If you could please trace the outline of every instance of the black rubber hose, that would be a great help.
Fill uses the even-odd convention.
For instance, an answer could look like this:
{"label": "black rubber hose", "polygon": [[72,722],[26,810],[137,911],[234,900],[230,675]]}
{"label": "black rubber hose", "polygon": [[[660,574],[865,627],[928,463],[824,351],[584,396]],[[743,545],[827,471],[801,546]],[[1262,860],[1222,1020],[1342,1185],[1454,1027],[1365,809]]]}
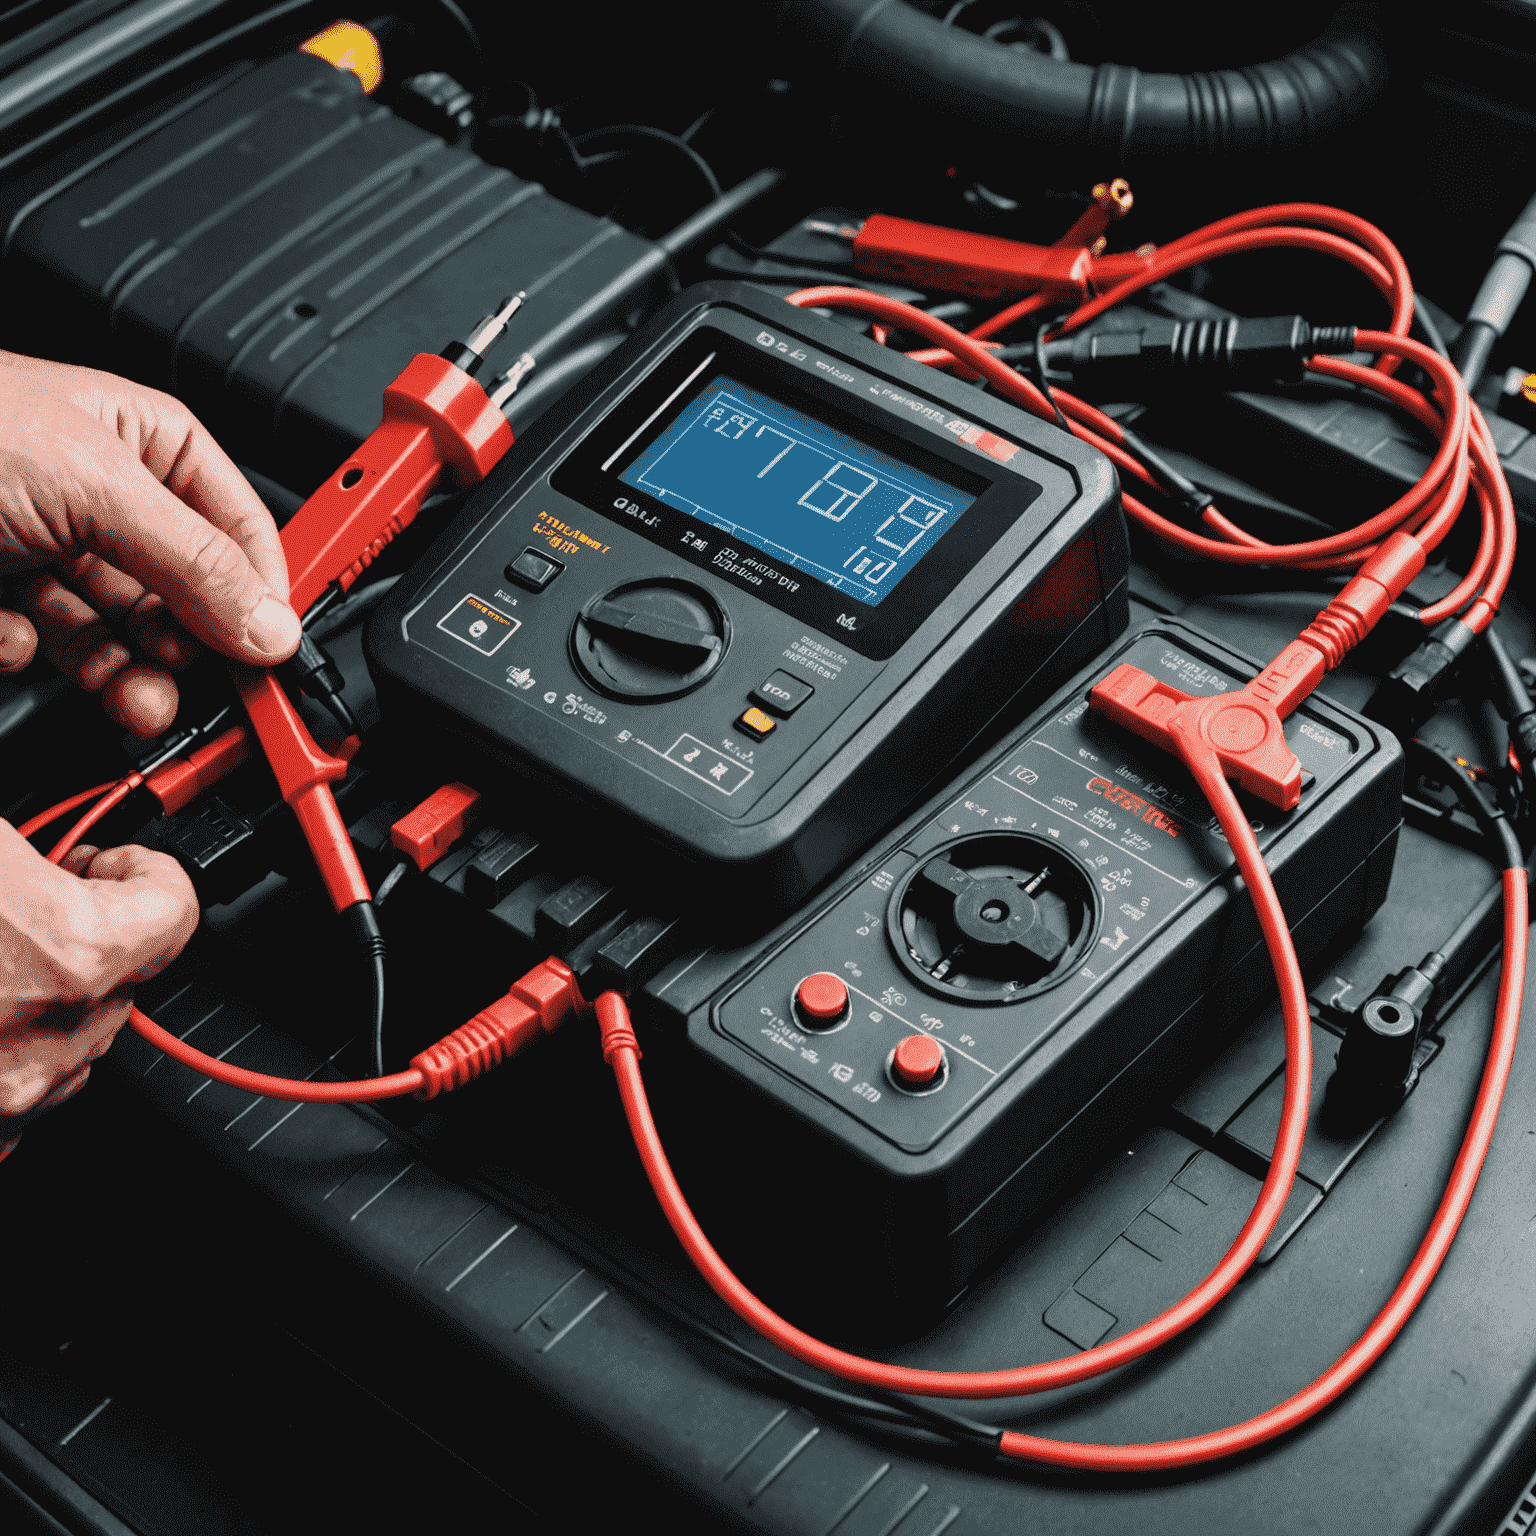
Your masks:
{"label": "black rubber hose", "polygon": [[1118,173],[1148,162],[1191,156],[1225,161],[1315,147],[1369,113],[1387,81],[1387,57],[1375,6],[1354,0],[1342,5],[1316,40],[1278,60],[1233,69],[1186,74],[1142,73],[1130,65],[1070,63],[1003,45],[938,20],[902,0],[780,0],[777,33],[802,58],[826,60],[838,96],[863,95],[888,109],[908,139],[947,133],[973,150],[989,143],[996,158],[1058,156]]}

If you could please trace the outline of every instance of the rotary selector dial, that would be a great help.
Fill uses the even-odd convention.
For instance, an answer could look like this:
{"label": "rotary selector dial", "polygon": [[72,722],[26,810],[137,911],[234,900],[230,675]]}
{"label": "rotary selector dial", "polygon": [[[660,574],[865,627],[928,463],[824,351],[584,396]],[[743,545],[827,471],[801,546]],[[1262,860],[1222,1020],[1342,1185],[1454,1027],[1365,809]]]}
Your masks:
{"label": "rotary selector dial", "polygon": [[1057,844],[1021,832],[968,836],[935,852],[906,875],[892,894],[887,923],[890,938],[906,968],[929,988],[981,1002],[1008,1002],[1042,991],[1070,975],[1091,943],[1098,912],[1098,896],[1086,872]]}
{"label": "rotary selector dial", "polygon": [[610,696],[638,701],[661,701],[681,696],[702,684],[719,666],[729,642],[729,621],[724,611],[708,591],[693,583],[668,577],[623,584],[587,603],[575,623],[571,638],[572,653],[579,669],[594,686]]}

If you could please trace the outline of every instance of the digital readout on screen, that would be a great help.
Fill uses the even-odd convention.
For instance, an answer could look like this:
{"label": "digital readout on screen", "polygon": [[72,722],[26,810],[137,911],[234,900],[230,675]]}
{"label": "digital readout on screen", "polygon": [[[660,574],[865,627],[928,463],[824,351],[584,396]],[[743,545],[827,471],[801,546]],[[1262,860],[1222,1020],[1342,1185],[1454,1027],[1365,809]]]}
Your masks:
{"label": "digital readout on screen", "polygon": [[617,472],[619,479],[763,552],[777,566],[798,570],[867,605],[878,605],[977,499],[723,375],[711,382],[637,458]]}

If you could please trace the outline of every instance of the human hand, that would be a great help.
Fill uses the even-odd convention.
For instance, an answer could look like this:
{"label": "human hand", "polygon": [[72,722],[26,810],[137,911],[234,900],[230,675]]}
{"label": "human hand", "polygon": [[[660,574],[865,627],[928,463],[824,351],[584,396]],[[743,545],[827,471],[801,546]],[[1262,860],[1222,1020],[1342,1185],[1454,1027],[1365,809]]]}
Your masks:
{"label": "human hand", "polygon": [[191,884],[174,859],[135,846],[101,851],[78,846],[58,868],[50,864],[9,826],[0,822],[0,1162],[12,1151],[28,1120],[66,1100],[85,1084],[92,1062],[105,1052],[128,1017],[132,985],[158,973],[178,955],[197,926],[199,909]]}
{"label": "human hand", "polygon": [[[298,618],[289,607],[286,564],[274,521],[252,488],[189,410],[174,398],[103,372],[0,353],[0,571],[20,575],[11,585],[14,608],[0,608],[0,675],[21,671],[41,648],[67,677],[100,696],[111,719],[147,739],[171,726],[178,696],[170,671],[188,663],[196,649],[181,628],[223,654],[254,665],[272,666],[294,653],[301,637]],[[119,632],[149,660],[138,663]]]}

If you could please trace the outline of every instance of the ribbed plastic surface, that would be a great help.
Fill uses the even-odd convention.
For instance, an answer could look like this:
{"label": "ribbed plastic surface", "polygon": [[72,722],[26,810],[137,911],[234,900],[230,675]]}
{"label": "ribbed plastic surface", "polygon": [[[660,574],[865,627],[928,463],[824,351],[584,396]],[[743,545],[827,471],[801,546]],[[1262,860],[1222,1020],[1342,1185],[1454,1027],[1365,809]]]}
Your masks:
{"label": "ribbed plastic surface", "polygon": [[525,288],[530,298],[511,335],[487,361],[487,379],[526,349],[539,359],[539,380],[557,382],[563,357],[617,331],[671,289],[670,270],[658,248],[402,120],[362,95],[355,76],[296,52],[233,74],[223,88],[168,108],[156,123],[75,149],[0,194],[0,284],[29,298],[0,316],[0,342],[15,349],[108,368],[181,395],[236,457],[304,493],[311,489],[378,424],[382,389],[419,351],[434,352],[467,330],[501,293]]}

